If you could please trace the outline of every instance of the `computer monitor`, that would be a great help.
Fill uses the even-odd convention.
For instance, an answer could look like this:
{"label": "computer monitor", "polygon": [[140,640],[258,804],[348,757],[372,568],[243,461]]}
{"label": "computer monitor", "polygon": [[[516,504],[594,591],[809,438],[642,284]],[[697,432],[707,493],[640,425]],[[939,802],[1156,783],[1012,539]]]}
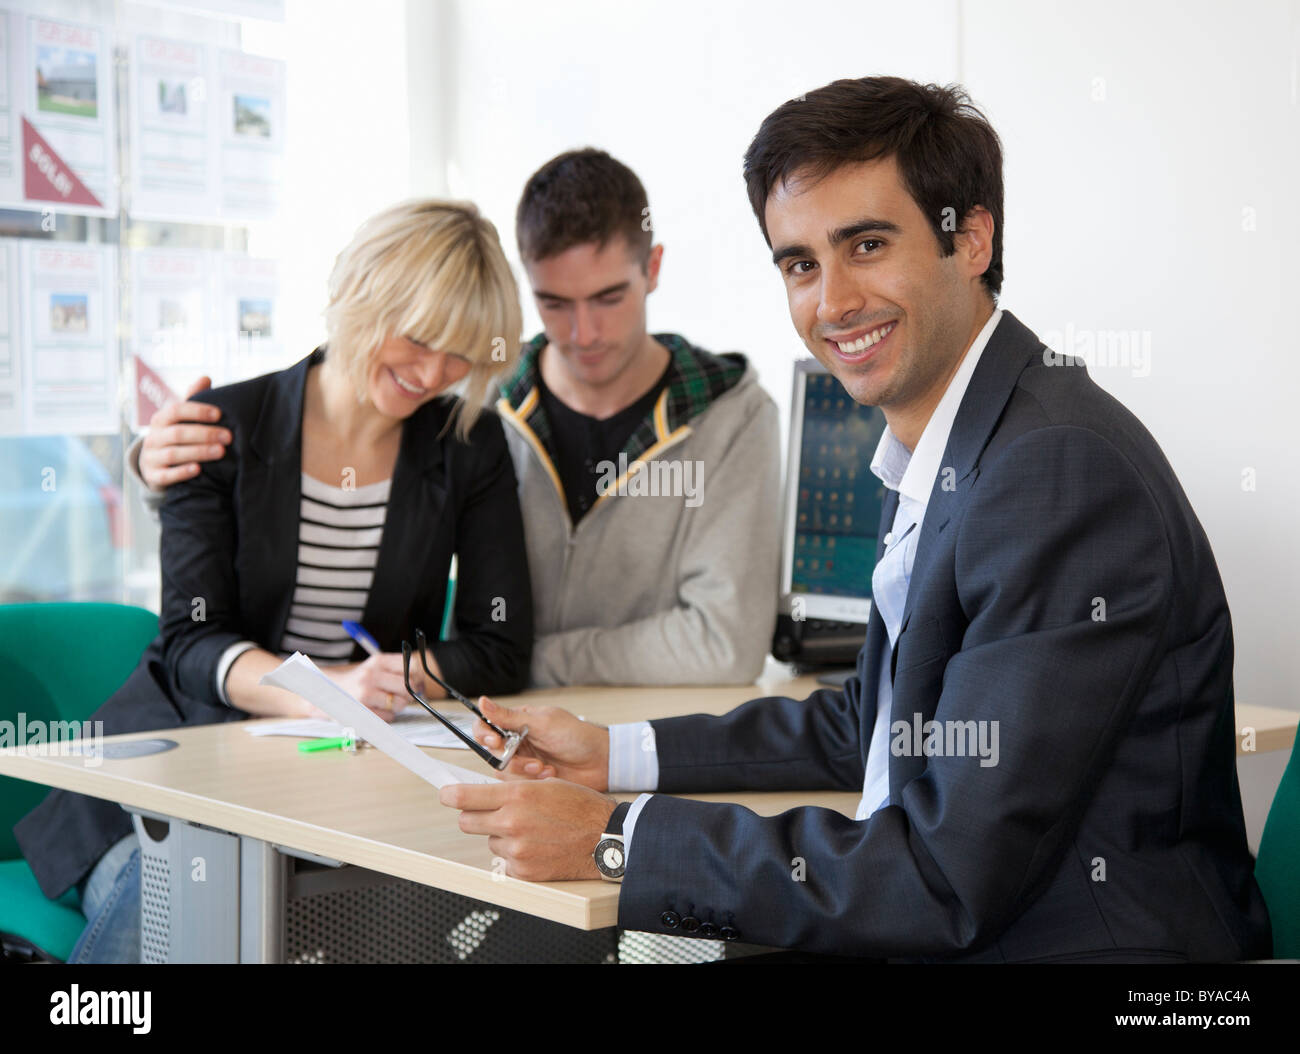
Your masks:
{"label": "computer monitor", "polygon": [[814,359],[795,363],[788,462],[786,476],[780,614],[792,619],[866,624],[871,608],[871,588],[884,486],[868,468],[886,424],[881,410],[856,403],[833,375]]}

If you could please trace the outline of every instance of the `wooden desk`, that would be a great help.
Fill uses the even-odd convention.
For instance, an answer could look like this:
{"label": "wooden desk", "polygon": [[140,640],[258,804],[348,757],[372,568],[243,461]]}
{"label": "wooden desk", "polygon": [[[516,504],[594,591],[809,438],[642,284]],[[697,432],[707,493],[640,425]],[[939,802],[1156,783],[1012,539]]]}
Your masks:
{"label": "wooden desk", "polygon": [[[1237,739],[1237,753],[1239,757],[1257,753],[1281,750],[1290,751],[1296,737],[1300,714],[1295,711],[1239,703],[1236,707]],[[1253,751],[1250,745],[1253,731]]]}
{"label": "wooden desk", "polygon": [[[247,721],[226,724],[108,737],[104,743],[163,737],[178,742],[177,749],[136,759],[107,760],[91,767],[81,757],[29,756],[15,750],[0,751],[0,773],[119,802],[130,808],[195,823],[410,880],[587,930],[616,925],[618,885],[598,881],[529,883],[494,872],[486,838],[461,833],[457,813],[438,804],[437,791],[376,750],[299,754],[295,737],[251,737]],[[528,693],[529,703],[554,701],[600,724],[697,712],[723,713],[752,697],[789,690],[811,690],[812,678],[729,687],[669,688],[571,688]],[[853,815],[859,795],[851,793],[694,794],[700,800],[737,802],[767,816],[801,805],[822,805]],[[434,755],[465,767],[487,768],[466,750],[431,750]]]}
{"label": "wooden desk", "polygon": [[[79,757],[31,757],[13,750],[0,751],[0,773],[119,802],[127,807],[208,826],[239,835],[418,882],[586,930],[616,925],[618,886],[598,881],[527,883],[493,871],[486,838],[460,833],[457,813],[439,805],[435,790],[377,751],[299,754],[295,738],[249,736],[246,722],[113,737],[105,742],[163,736],[179,743],[177,750],[130,760],[104,760],[93,768]],[[559,704],[599,724],[695,713],[720,714],[749,699],[773,693],[804,697],[817,687],[812,677],[788,679],[777,676],[749,686],[681,688],[571,688],[540,691],[510,701]],[[852,816],[857,806],[857,793],[787,792],[690,795],[700,800],[738,802],[765,816],[801,805],[822,805]],[[1256,751],[1290,749],[1300,715],[1293,712],[1243,705],[1238,707],[1238,727],[1254,727]],[[435,750],[434,754],[461,766],[482,765],[467,751]]]}

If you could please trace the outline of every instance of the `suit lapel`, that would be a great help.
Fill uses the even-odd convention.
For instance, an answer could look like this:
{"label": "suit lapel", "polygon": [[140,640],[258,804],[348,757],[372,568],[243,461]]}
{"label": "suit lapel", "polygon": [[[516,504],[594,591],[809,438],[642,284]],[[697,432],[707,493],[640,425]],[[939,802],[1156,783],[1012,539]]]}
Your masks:
{"label": "suit lapel", "polygon": [[973,373],[954,420],[940,468],[931,490],[919,539],[899,633],[899,638],[908,626],[914,603],[939,548],[937,540],[962,505],[978,477],[978,460],[987,445],[1022,372],[1042,345],[1036,336],[1008,311],[1004,311]]}
{"label": "suit lapel", "polygon": [[278,649],[288,617],[296,577],[301,496],[301,424],[307,374],[311,366],[323,361],[323,350],[319,347],[309,356],[273,378],[271,388],[250,434],[248,462],[240,469],[244,478],[239,489],[246,514],[253,509],[257,528],[245,531],[240,539],[241,564],[248,579],[243,585],[250,599],[248,610],[258,622],[255,638],[269,641]]}
{"label": "suit lapel", "polygon": [[[863,698],[873,699],[879,706],[880,669],[887,632],[882,618],[873,602],[870,610],[863,650],[865,658],[864,679],[860,686]],[[876,564],[882,559],[886,548],[884,538],[891,528],[898,508],[898,492],[886,487],[877,535]],[[860,726],[863,759],[867,757],[874,728],[874,712],[869,721],[864,713]]]}
{"label": "suit lapel", "polygon": [[[418,600],[442,585],[429,580],[425,567],[432,555],[431,539],[436,535],[435,526],[446,513],[448,494],[443,481],[443,443],[438,436],[439,427],[446,419],[446,414],[437,413],[433,406],[423,407],[405,423],[383,528],[375,572],[363,616],[363,624],[386,651],[399,650],[402,639],[413,641],[414,626],[410,624],[412,608]],[[439,625],[420,626],[432,642],[438,640]],[[398,610],[392,601],[399,596],[409,600],[404,610]]]}
{"label": "suit lapel", "polygon": [[[1022,372],[1042,344],[1009,312],[1004,312],[972,375],[956,415],[925,512],[898,635],[890,655],[891,701],[890,727],[901,721],[910,728],[915,720],[932,720],[938,701],[937,697],[919,699],[898,693],[894,675],[898,643],[907,629],[916,603],[926,595],[927,581],[942,546],[940,537],[960,511],[979,475],[979,462]],[[899,802],[904,785],[923,771],[926,763],[923,756],[891,755],[889,767],[890,800]]]}

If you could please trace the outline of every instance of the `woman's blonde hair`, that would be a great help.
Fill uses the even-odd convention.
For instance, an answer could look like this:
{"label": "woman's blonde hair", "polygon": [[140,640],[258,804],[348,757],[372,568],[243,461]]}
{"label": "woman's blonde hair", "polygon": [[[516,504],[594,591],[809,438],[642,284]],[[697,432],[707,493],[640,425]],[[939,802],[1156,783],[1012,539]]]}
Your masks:
{"label": "woman's blonde hair", "polygon": [[484,403],[489,381],[517,361],[522,323],[518,287],[503,252],[495,226],[471,203],[423,199],[396,204],[366,221],[338,257],[329,280],[329,303],[324,313],[328,335],[327,361],[346,371],[355,385],[359,400],[365,401],[370,369],[379,346],[390,336],[406,337],[435,349],[464,356],[472,363],[454,413],[457,436],[466,438]]}

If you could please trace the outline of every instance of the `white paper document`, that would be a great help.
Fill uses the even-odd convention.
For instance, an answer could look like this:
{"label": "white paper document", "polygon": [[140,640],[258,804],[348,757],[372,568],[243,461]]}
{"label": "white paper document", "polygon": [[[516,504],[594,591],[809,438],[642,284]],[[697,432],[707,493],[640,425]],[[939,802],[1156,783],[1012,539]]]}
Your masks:
{"label": "white paper document", "polygon": [[498,782],[495,777],[447,764],[427,755],[326,676],[303,654],[296,652],[276,669],[263,676],[259,683],[283,688],[305,699],[332,717],[345,729],[351,729],[358,738],[365,740],[438,789],[449,784]]}
{"label": "white paper document", "polygon": [[[413,706],[408,708],[389,725],[406,741],[416,746],[449,749],[470,749],[441,723],[429,717],[423,709]],[[343,736],[343,726],[334,720],[306,718],[269,723],[250,724],[246,729],[253,737],[288,736],[304,738],[338,738]],[[463,718],[459,715],[444,715],[467,734],[471,732],[474,719],[467,713]]]}

